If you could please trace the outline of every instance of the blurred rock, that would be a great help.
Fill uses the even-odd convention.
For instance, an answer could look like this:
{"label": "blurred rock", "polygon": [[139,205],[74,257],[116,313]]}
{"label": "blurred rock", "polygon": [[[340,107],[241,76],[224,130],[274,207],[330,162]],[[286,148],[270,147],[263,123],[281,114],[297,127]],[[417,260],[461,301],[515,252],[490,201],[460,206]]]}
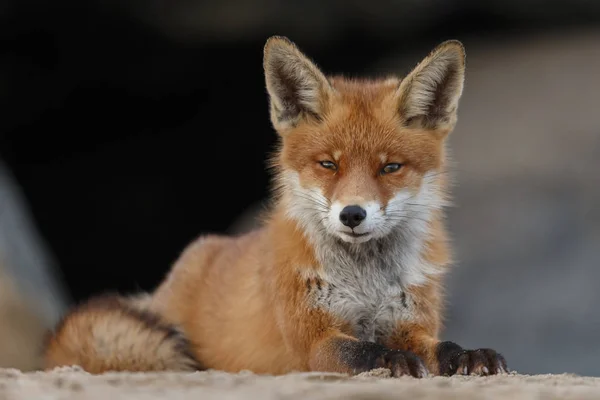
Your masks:
{"label": "blurred rock", "polygon": [[19,189],[14,183],[7,170],[0,163],[0,367],[9,367],[27,370],[39,368],[39,352],[44,332],[56,323],[65,309],[67,300],[57,268],[30,216]]}
{"label": "blurred rock", "polygon": [[44,319],[35,305],[37,299],[23,297],[19,292],[13,279],[0,267],[0,368],[15,368],[26,371],[34,370],[40,367],[40,347],[46,328]]}

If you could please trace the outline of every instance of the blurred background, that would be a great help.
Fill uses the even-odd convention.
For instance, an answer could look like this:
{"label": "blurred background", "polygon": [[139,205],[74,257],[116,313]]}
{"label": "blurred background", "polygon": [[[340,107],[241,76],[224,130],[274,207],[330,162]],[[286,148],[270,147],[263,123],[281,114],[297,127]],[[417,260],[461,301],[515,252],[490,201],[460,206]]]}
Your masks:
{"label": "blurred background", "polygon": [[468,347],[493,347],[503,352],[512,368],[523,373],[573,373],[600,376],[600,210],[600,34],[600,2],[589,0],[391,0],[351,1],[221,0],[4,0],[0,6],[0,101],[0,367],[39,368],[37,353],[42,336],[69,306],[101,292],[153,290],[186,245],[203,232],[242,232],[252,227],[254,214],[269,192],[265,158],[277,138],[269,123],[262,70],[262,48],[268,35],[288,35],[329,74],[372,76],[406,73],[438,43],[451,38],[463,40],[467,50],[467,79],[459,114],[459,123],[450,140],[456,165],[455,205],[448,215],[458,262],[448,277],[448,312],[444,337]]}

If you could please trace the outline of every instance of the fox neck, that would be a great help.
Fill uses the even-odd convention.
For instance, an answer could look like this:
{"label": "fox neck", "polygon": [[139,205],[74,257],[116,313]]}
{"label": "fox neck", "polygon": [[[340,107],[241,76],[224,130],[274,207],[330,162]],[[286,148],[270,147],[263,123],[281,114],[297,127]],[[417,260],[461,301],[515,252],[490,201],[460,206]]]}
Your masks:
{"label": "fox neck", "polygon": [[429,276],[441,273],[445,258],[432,262],[428,254],[434,242],[444,242],[435,244],[438,248],[445,245],[445,233],[442,222],[444,201],[436,185],[433,191],[431,187],[424,186],[422,195],[430,204],[419,209],[414,217],[399,225],[384,237],[372,239],[363,243],[349,243],[327,232],[322,223],[322,217],[315,215],[315,209],[301,202],[311,194],[301,191],[294,175],[285,177],[281,186],[278,207],[282,217],[288,221],[296,232],[300,231],[304,240],[312,251],[321,273],[325,276],[339,276],[345,274],[352,274],[357,277],[379,276],[404,287],[426,283]]}
{"label": "fox neck", "polygon": [[338,238],[321,233],[318,240],[311,240],[311,235],[307,235],[315,251],[316,258],[320,263],[326,275],[338,275],[342,272],[357,274],[361,276],[370,275],[385,276],[387,281],[391,284],[398,284],[404,287],[423,284],[427,281],[427,276],[436,272],[436,267],[425,261],[424,252],[428,236],[426,232],[420,232],[411,228],[405,230],[397,229],[383,238],[372,239],[367,242],[358,244],[352,244],[345,242]]}

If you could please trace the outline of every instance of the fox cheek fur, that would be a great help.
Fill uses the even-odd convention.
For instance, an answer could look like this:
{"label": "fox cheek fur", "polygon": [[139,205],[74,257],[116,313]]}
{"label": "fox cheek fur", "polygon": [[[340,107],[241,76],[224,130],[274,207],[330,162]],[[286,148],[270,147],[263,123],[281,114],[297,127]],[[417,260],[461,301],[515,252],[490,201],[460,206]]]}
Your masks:
{"label": "fox cheek fur", "polygon": [[[435,212],[443,209],[449,202],[441,194],[441,189],[435,178],[435,173],[426,174],[423,178],[418,190],[400,189],[384,206],[378,199],[365,201],[362,197],[350,202],[333,201],[325,196],[319,188],[313,187],[303,187],[297,173],[289,172],[285,180],[286,188],[290,193],[289,216],[302,223],[305,229],[310,232],[324,234],[337,237],[349,243],[363,243],[372,239],[377,240],[393,233],[418,234],[423,232]],[[364,218],[355,227],[350,227],[342,222],[344,208],[354,205],[360,207],[364,212]],[[359,235],[351,238],[347,232]]]}

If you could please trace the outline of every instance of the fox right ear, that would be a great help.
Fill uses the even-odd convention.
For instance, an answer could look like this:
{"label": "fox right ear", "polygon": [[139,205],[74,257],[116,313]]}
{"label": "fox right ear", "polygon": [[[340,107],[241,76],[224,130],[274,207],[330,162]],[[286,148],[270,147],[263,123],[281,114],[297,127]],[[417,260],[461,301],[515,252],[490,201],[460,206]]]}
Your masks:
{"label": "fox right ear", "polygon": [[420,127],[428,129],[439,129],[447,132],[453,129],[455,124],[458,105],[463,90],[465,70],[465,53],[463,45],[457,40],[449,40],[439,45],[404,78],[401,82],[399,93],[399,99],[400,113],[406,125]]}
{"label": "fox right ear", "polygon": [[273,36],[267,40],[264,50],[264,57],[263,64],[265,75],[266,85],[270,100],[270,111],[272,124],[281,135],[288,129],[294,127],[303,118],[320,120],[323,115],[329,94],[332,89],[327,79],[314,63],[309,60],[289,39],[279,36]]}

